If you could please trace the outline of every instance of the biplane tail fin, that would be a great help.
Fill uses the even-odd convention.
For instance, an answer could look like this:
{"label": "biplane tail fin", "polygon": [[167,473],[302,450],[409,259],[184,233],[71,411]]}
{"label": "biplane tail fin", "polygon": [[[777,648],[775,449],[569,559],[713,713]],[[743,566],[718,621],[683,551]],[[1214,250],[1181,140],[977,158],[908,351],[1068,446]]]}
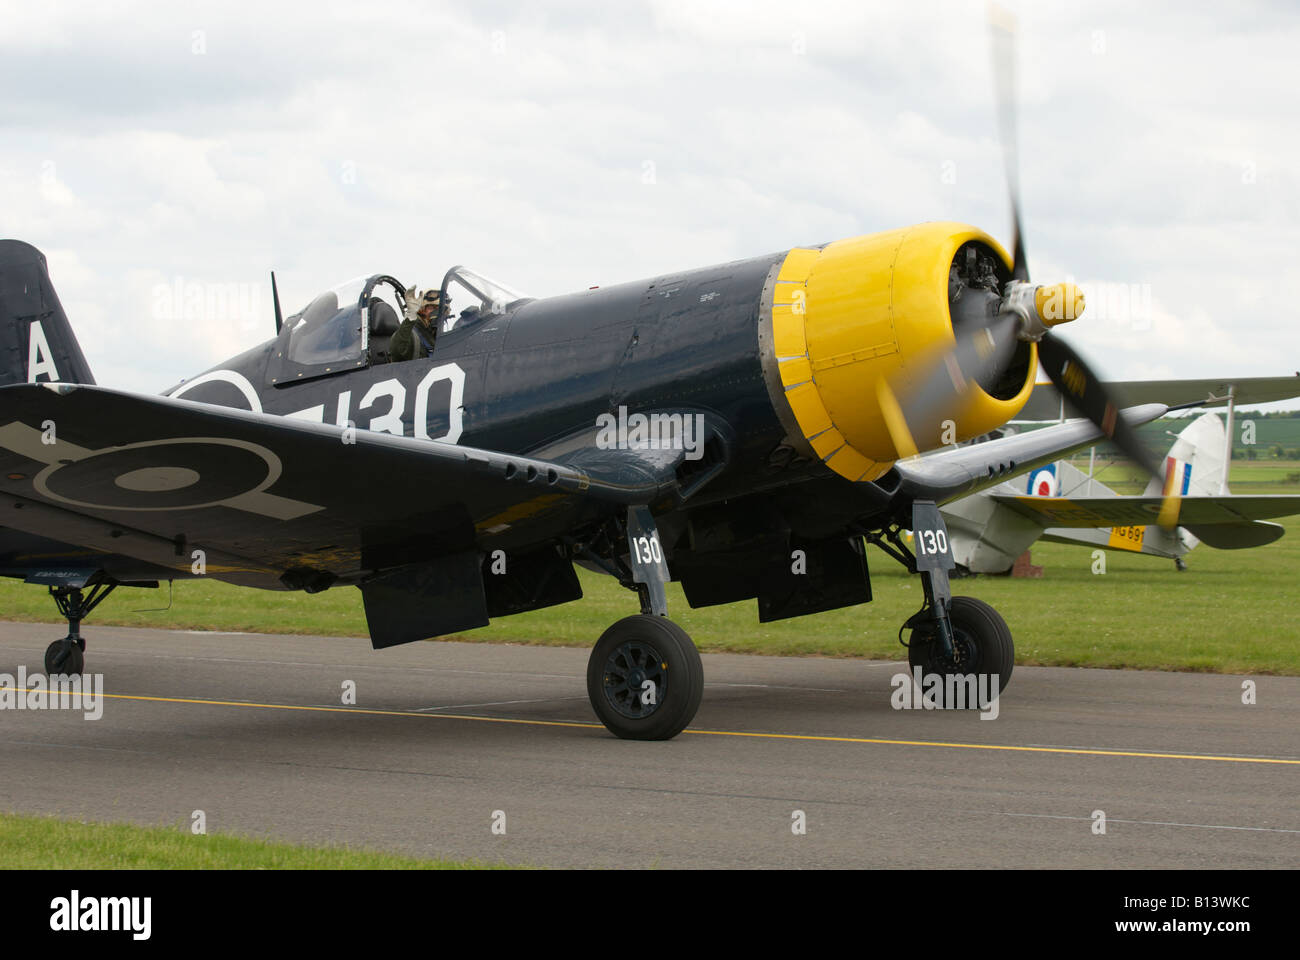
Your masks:
{"label": "biplane tail fin", "polygon": [[18,383],[49,382],[91,384],[95,381],[50,279],[45,256],[33,246],[19,240],[3,239],[0,243],[0,386]]}
{"label": "biplane tail fin", "polygon": [[1164,459],[1163,479],[1151,479],[1143,495],[1212,496],[1228,492],[1222,488],[1226,435],[1222,422],[1215,413],[1205,413],[1198,417],[1180,432]]}

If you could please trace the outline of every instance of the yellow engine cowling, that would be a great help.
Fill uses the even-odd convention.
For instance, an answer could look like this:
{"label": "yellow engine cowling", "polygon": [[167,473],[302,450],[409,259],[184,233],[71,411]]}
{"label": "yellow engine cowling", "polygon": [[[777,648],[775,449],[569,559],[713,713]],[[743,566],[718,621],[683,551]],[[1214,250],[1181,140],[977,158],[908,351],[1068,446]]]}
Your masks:
{"label": "yellow engine cowling", "polygon": [[[873,480],[909,451],[900,451],[891,437],[880,402],[889,402],[889,392],[877,389],[882,380],[899,393],[914,387],[937,355],[956,343],[949,308],[949,273],[958,250],[972,240],[985,246],[1010,270],[1010,257],[991,237],[974,227],[943,221],[838,241],[819,249],[795,248],[788,253],[776,280],[772,309],[773,344],[785,399],[804,437],[820,459],[842,476],[855,480]],[[998,399],[973,383],[958,409],[947,411],[935,424],[909,424],[918,448],[924,450],[987,433],[1012,418],[1030,397],[1037,365],[1036,345],[1031,345],[1020,392]],[[951,420],[955,436],[944,436],[944,419]]]}

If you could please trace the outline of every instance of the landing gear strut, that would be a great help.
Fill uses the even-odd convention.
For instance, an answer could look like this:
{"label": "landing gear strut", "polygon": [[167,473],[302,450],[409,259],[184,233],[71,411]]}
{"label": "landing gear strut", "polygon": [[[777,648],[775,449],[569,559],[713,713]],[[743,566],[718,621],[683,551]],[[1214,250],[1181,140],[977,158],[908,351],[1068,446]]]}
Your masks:
{"label": "landing gear strut", "polygon": [[[604,726],[621,739],[668,740],[680,733],[695,716],[703,693],[703,669],[698,650],[685,631],[667,618],[666,584],[669,575],[657,529],[650,511],[644,506],[630,507],[623,529],[630,554],[626,563],[610,548],[604,558],[584,545],[575,545],[575,552],[607,570],[640,596],[641,613],[618,621],[602,634],[592,651],[587,668],[587,690],[592,707]],[[607,546],[617,541],[617,537],[610,537]]]}
{"label": "landing gear strut", "polygon": [[921,577],[925,600],[922,608],[900,628],[913,630],[907,643],[911,668],[920,667],[923,675],[938,675],[946,679],[941,688],[945,692],[957,689],[947,679],[996,675],[999,695],[1007,685],[1014,665],[1014,642],[1005,620],[988,604],[973,597],[951,596],[948,573],[956,566],[941,513],[932,501],[918,501],[913,504],[912,528],[917,552],[913,556],[899,537],[897,527],[866,533],[866,538]]}
{"label": "landing gear strut", "polygon": [[98,604],[108,596],[117,584],[113,582],[100,582],[91,587],[88,594],[83,594],[81,587],[59,586],[50,586],[49,591],[61,613],[69,623],[68,637],[52,642],[45,652],[44,664],[47,675],[80,674],[84,669],[84,653],[87,643],[80,633],[80,624]]}

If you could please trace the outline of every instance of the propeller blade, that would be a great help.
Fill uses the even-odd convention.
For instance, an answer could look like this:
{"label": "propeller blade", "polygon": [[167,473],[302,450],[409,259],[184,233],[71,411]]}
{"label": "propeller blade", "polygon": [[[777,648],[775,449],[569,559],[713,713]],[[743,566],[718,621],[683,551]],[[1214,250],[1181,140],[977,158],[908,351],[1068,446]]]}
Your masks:
{"label": "propeller blade", "polygon": [[[1119,414],[1119,408],[1100,380],[1077,352],[1064,340],[1049,333],[1043,336],[1039,344],[1039,358],[1044,370],[1070,407],[1099,427],[1107,438],[1126,456],[1138,464],[1152,477],[1165,481],[1160,462],[1141,441],[1136,432]],[[1157,522],[1167,530],[1176,526],[1180,498],[1167,488]]]}
{"label": "propeller blade", "polygon": [[1017,25],[1014,16],[993,2],[987,6],[991,38],[991,48],[999,128],[1011,209],[1013,238],[1013,279],[1028,283],[1029,277],[1023,237],[1019,180],[1017,103],[1016,90],[1016,43]]}
{"label": "propeller blade", "polygon": [[917,437],[925,450],[941,445],[945,419],[963,408],[963,400],[974,385],[988,386],[1009,366],[1019,343],[1017,338],[1018,318],[1011,313],[1002,313],[960,337],[954,345],[923,364],[919,374],[882,397],[882,407],[886,412],[886,422],[898,452],[906,456],[918,451]]}

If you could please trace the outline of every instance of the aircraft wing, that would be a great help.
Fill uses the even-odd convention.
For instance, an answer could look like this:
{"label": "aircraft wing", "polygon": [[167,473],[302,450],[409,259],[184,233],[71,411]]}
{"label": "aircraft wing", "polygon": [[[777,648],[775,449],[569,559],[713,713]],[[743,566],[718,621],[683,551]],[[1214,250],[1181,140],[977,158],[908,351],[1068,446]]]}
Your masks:
{"label": "aircraft wing", "polygon": [[[930,453],[897,463],[894,468],[900,478],[901,492],[914,499],[931,499],[941,503],[990,487],[1096,443],[1104,434],[1089,421],[1080,419],[1003,438]],[[1169,410],[1164,404],[1154,403],[1126,409],[1120,413],[1132,427],[1157,419]]]}
{"label": "aircraft wing", "polygon": [[[1291,376],[1227,379],[1196,379],[1153,381],[1108,382],[1104,384],[1120,404],[1130,405],[1150,403],[1161,403],[1174,407],[1201,402],[1208,407],[1226,405],[1230,388],[1236,405],[1263,403],[1300,397],[1300,373]],[[1016,418],[1025,421],[1053,421],[1070,412],[1068,406],[1063,408],[1061,395],[1049,381],[1036,383],[1028,401]]]}
{"label": "aircraft wing", "polygon": [[[1045,527],[1081,528],[1119,526],[1139,526],[1153,524],[1164,500],[1159,496],[1067,497],[1042,497],[993,494],[991,498]],[[1233,525],[1271,518],[1300,514],[1300,495],[1229,495],[1216,496],[1187,496],[1181,498],[1177,524],[1189,528],[1213,525]]]}
{"label": "aircraft wing", "polygon": [[0,506],[2,527],[91,551],[88,565],[119,555],[137,559],[133,576],[162,567],[190,576],[196,548],[203,550],[208,575],[253,587],[321,589],[333,581],[354,582],[368,571],[471,551],[480,535],[489,534],[505,546],[534,544],[583,520],[653,501],[674,488],[676,461],[660,451],[578,449],[569,457],[582,465],[512,455],[446,443],[343,428],[164,397],[136,395],[87,385],[21,384],[0,388]]}

